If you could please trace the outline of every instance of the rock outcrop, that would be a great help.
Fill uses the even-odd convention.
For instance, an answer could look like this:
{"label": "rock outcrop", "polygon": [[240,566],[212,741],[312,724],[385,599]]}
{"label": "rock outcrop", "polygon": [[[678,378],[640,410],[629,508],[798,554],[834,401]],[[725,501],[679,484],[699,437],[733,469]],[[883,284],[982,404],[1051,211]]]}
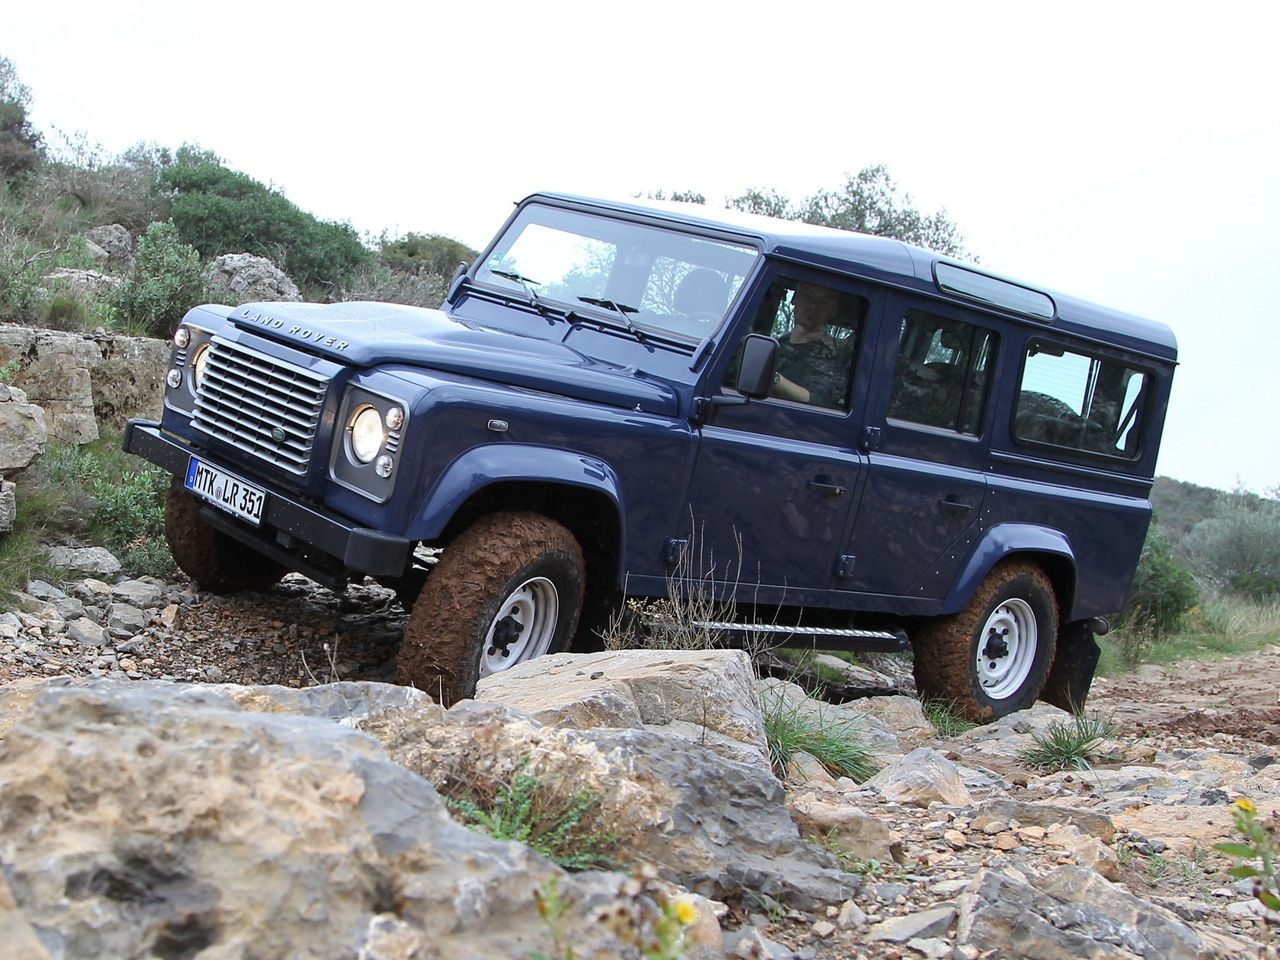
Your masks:
{"label": "rock outcrop", "polygon": [[90,336],[22,327],[0,326],[0,365],[17,364],[13,380],[44,411],[49,436],[66,443],[81,444],[97,440],[99,422],[119,429],[130,416],[159,417],[170,348],[163,340],[105,334]]}
{"label": "rock outcrop", "polygon": [[0,477],[11,476],[29,467],[43,455],[48,436],[44,412],[41,407],[28,401],[28,396],[24,390],[0,383]]}
{"label": "rock outcrop", "polygon": [[205,281],[212,298],[233,305],[249,302],[266,301],[300,301],[300,293],[297,285],[268,259],[246,253],[222,255],[214,259],[205,269]]}
{"label": "rock outcrop", "polygon": [[134,257],[134,240],[128,229],[118,223],[91,228],[86,235],[87,240],[105,253],[107,265],[126,273],[132,266]]}

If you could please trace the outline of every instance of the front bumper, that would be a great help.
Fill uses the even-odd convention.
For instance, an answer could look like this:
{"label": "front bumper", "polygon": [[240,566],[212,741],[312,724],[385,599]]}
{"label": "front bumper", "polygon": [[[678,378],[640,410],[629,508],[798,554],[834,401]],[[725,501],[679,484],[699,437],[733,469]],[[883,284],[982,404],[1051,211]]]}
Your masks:
{"label": "front bumper", "polygon": [[[230,536],[289,566],[324,582],[342,579],[322,568],[333,564],[317,565],[303,555],[318,550],[340,566],[344,572],[393,577],[402,575],[407,569],[414,545],[411,541],[373,529],[356,526],[332,513],[303,504],[257,477],[245,477],[268,491],[260,528],[255,528],[211,506],[202,511],[201,517]],[[162,433],[159,422],[136,419],[127,422],[124,432],[123,449],[155,464],[178,477],[185,476],[192,450],[178,438]]]}

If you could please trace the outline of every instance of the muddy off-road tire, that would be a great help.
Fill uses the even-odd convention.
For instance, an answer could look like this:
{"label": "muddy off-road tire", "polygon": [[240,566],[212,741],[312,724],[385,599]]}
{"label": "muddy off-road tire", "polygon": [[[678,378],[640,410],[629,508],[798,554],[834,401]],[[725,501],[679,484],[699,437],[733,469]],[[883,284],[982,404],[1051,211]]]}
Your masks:
{"label": "muddy off-road tire", "polygon": [[1012,561],[996,566],[979,587],[967,606],[955,615],[935,619],[921,628],[914,637],[914,671],[920,698],[946,702],[972,722],[984,723],[1031,706],[1044,686],[1054,657],[1058,625],[1058,608],[1051,583],[1038,566],[1025,561]]}
{"label": "muddy off-road tire", "polygon": [[479,519],[448,546],[411,610],[397,660],[397,682],[417,687],[446,705],[473,695],[479,679],[542,655],[565,650],[573,638],[583,602],[585,569],[582,551],[572,534],[559,523],[532,512],[499,512]]}
{"label": "muddy off-road tire", "polygon": [[200,501],[180,487],[176,482],[167,490],[165,516],[165,537],[177,566],[202,588],[216,592],[230,592],[267,589],[278,581],[287,572],[287,568],[204,523],[199,517]]}

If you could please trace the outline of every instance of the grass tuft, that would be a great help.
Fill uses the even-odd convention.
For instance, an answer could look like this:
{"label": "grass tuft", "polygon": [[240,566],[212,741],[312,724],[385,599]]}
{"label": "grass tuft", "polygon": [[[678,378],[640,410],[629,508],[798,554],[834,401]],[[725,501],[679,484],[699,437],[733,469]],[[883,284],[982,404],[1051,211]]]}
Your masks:
{"label": "grass tuft", "polygon": [[509,782],[496,784],[492,789],[463,792],[446,798],[450,811],[466,825],[482,831],[497,840],[514,840],[525,844],[567,870],[610,869],[616,865],[609,849],[614,843],[614,835],[594,832],[589,825],[600,799],[587,790],[568,795],[534,775],[524,772],[525,761]]}
{"label": "grass tuft", "polygon": [[821,715],[802,712],[798,706],[790,704],[780,694],[766,694],[761,703],[771,763],[779,778],[785,777],[788,763],[798,753],[803,752],[815,757],[834,777],[846,776],[860,783],[873,776],[878,769],[863,745],[857,730],[849,721],[824,719]]}
{"label": "grass tuft", "polygon": [[1069,720],[1049,723],[1044,731],[1032,735],[1036,745],[1021,752],[1017,760],[1024,765],[1042,771],[1084,770],[1089,768],[1101,745],[1116,733],[1116,726],[1110,718],[1077,713]]}
{"label": "grass tuft", "polygon": [[947,738],[954,737],[976,727],[975,723],[966,719],[956,708],[954,701],[950,701],[933,699],[922,701],[922,709],[927,720],[935,729],[940,737]]}

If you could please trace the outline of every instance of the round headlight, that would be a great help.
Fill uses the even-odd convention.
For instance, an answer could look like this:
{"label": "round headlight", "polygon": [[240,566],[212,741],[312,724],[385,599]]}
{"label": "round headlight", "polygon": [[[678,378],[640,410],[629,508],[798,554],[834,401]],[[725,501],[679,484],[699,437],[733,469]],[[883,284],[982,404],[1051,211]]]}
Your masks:
{"label": "round headlight", "polygon": [[369,463],[377,456],[385,440],[382,417],[378,410],[371,405],[365,404],[358,408],[350,419],[348,427],[350,438],[350,453],[360,463]]}
{"label": "round headlight", "polygon": [[191,363],[193,374],[193,384],[195,389],[199,388],[208,358],[209,344],[206,343],[199,346],[196,350],[192,358]]}

